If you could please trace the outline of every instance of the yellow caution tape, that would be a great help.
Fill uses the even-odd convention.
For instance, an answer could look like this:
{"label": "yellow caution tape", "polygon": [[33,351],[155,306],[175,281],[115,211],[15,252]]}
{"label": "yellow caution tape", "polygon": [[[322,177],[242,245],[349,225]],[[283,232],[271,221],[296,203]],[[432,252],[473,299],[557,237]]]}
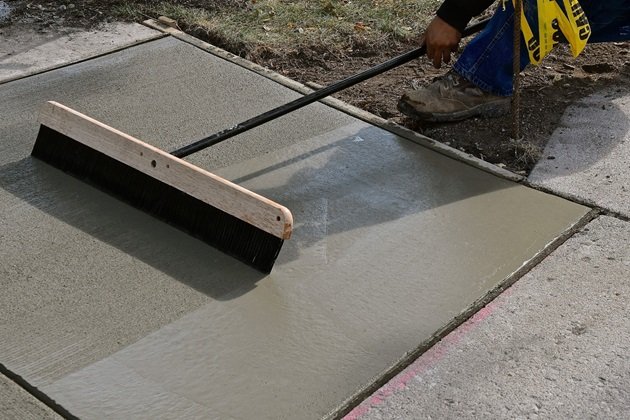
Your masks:
{"label": "yellow caution tape", "polygon": [[537,0],[539,34],[536,38],[523,12],[520,17],[522,30],[531,62],[537,66],[561,39],[561,33],[566,38],[570,45],[574,57],[578,56],[585,47],[591,33],[589,22],[580,5],[578,0],[563,0],[564,6],[567,13],[564,12],[556,0]]}

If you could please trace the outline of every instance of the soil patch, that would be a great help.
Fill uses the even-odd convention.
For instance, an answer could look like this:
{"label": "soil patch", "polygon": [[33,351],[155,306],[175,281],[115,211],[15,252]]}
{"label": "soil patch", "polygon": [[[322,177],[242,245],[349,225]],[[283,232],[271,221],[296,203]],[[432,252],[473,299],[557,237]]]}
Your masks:
{"label": "soil patch", "polygon": [[[528,174],[542,155],[545,144],[557,126],[565,109],[574,102],[602,88],[628,82],[630,75],[630,42],[589,45],[580,57],[573,59],[567,48],[559,47],[544,61],[542,66],[527,68],[522,77],[521,131],[523,138],[518,141],[511,139],[512,116],[489,119],[473,119],[463,122],[444,124],[421,124],[400,114],[395,107],[404,90],[428,84],[448,69],[438,70],[422,59],[398,68],[335,95],[341,100],[412,129],[427,136],[485,160],[521,174]],[[303,83],[309,82],[326,85],[375,65],[418,46],[418,39],[400,39],[377,45],[366,43],[362,45],[359,36],[348,50],[334,51],[326,45],[311,45],[296,47],[256,47],[240,44],[198,25],[188,25],[180,20],[180,28],[195,36]],[[41,31],[54,31],[61,26],[88,27],[123,18],[120,14],[121,7],[135,7],[144,12],[137,14],[137,20],[158,17],[145,12],[158,2],[149,0],[75,0],[56,1],[33,0],[8,2],[12,9],[12,15],[4,24],[37,26]],[[212,2],[201,0],[182,0],[177,6],[220,10],[250,7],[250,2],[243,0],[223,0]]]}

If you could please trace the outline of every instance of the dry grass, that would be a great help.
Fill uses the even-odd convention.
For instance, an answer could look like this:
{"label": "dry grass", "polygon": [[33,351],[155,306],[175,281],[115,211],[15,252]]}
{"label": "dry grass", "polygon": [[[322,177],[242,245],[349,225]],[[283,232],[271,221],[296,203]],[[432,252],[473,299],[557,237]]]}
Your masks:
{"label": "dry grass", "polygon": [[221,8],[212,5],[218,2],[206,1],[183,1],[137,2],[130,0],[115,6],[115,13],[124,18],[132,20],[163,15],[177,20],[180,26],[187,31],[200,35],[245,56],[261,51],[280,51],[297,53],[307,51],[312,54],[328,54],[338,57],[346,55],[370,55],[371,51],[390,47],[396,42],[417,37],[430,18],[441,0],[416,0],[406,1],[384,0],[260,0],[238,1],[223,0]]}
{"label": "dry grass", "polygon": [[538,161],[542,154],[541,148],[537,145],[522,139],[515,140],[510,138],[506,149],[513,151],[513,166],[519,170],[530,170]]}

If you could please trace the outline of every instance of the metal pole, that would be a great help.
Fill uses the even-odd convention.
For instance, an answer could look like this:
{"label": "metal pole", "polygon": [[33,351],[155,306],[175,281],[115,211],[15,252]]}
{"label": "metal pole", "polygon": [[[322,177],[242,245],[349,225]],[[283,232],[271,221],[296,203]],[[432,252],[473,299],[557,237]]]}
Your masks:
{"label": "metal pole", "polygon": [[522,4],[522,0],[514,0],[514,40],[513,63],[513,92],[511,104],[512,122],[512,138],[515,140],[521,140],[520,125],[520,72],[521,32],[521,18],[523,11]]}
{"label": "metal pole", "polygon": [[[349,77],[324,88],[315,91],[307,95],[247,120],[236,125],[170,152],[174,156],[181,158],[226,140],[232,137],[301,108],[335,93],[413,60],[425,54],[426,48],[423,44],[422,46],[355,75]],[[469,36],[482,30],[490,19],[486,19],[466,28],[462,34],[463,37]]]}

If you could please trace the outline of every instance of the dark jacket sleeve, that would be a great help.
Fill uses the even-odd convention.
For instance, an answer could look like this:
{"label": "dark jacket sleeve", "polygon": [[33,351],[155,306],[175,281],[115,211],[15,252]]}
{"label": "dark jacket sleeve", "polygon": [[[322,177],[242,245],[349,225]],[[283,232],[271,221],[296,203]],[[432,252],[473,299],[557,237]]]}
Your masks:
{"label": "dark jacket sleeve", "polygon": [[462,32],[473,17],[480,14],[491,6],[496,0],[445,0],[438,10],[436,15],[438,16],[450,25]]}

